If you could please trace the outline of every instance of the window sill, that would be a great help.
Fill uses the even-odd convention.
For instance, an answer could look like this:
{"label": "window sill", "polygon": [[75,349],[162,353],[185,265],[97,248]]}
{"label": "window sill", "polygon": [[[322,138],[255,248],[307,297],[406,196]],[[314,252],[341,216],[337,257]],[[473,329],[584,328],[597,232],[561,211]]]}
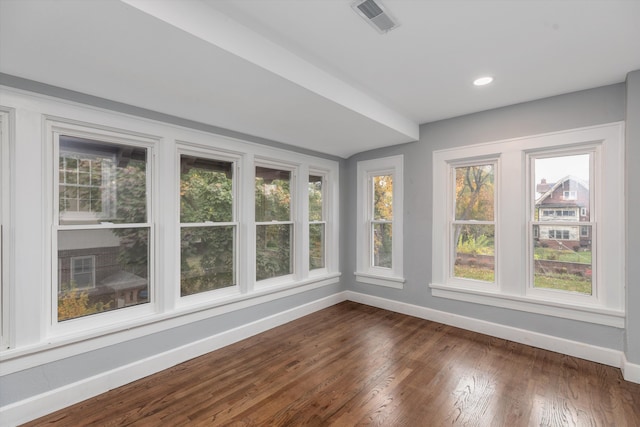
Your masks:
{"label": "window sill", "polygon": [[625,312],[593,306],[565,304],[531,297],[509,295],[493,292],[465,289],[439,284],[429,283],[433,296],[438,297],[486,305],[557,317],[620,328],[625,328]]}
{"label": "window sill", "polygon": [[356,272],[354,274],[358,282],[370,284],[398,289],[403,289],[405,280],[403,277],[395,277],[376,275],[366,273]]}

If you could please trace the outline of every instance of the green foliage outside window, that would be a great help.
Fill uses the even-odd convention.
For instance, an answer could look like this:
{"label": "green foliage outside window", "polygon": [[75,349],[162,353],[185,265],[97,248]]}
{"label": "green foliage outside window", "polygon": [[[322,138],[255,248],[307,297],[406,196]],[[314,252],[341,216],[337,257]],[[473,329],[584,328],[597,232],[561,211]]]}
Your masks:
{"label": "green foliage outside window", "polygon": [[195,158],[190,156],[182,156],[182,168],[180,193],[181,223],[186,224],[181,227],[181,295],[184,296],[235,285],[235,225],[188,226],[189,223],[201,224],[206,222],[217,223],[234,222],[233,205],[233,194],[232,163]]}

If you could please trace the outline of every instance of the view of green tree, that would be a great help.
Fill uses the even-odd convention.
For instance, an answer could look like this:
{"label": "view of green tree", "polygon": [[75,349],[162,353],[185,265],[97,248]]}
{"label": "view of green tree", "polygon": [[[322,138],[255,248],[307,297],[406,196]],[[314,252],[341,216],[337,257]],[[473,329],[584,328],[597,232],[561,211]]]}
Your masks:
{"label": "view of green tree", "polygon": [[377,267],[388,268],[392,268],[392,253],[393,229],[391,221],[393,220],[393,175],[379,175],[373,177],[372,183],[373,189],[373,222],[371,231],[373,243],[373,265]]}
{"label": "view of green tree", "polygon": [[[325,225],[322,223],[309,224],[309,266],[310,270],[321,268],[325,268],[325,261],[324,257],[325,247],[325,241],[324,239]],[[309,221],[323,221],[323,177],[310,175],[308,185],[309,209]]]}
{"label": "view of green tree", "polygon": [[[454,277],[488,281],[495,281],[494,247],[495,229],[494,225],[480,224],[458,223],[454,225],[453,236],[455,255]],[[494,168],[492,164],[460,167],[455,168],[455,221],[494,221]]]}
{"label": "view of green tree", "polygon": [[256,167],[255,190],[255,210],[256,222],[271,222],[271,224],[259,224],[256,228],[256,280],[260,280],[290,274],[292,270],[291,254],[293,238],[293,225],[289,223],[291,219],[291,195],[290,190],[291,172],[287,171],[261,167]]}
{"label": "view of green tree", "polygon": [[[181,156],[180,214],[182,226],[181,231],[181,295],[184,296],[235,285],[235,226],[214,224],[203,226],[205,222],[219,223],[233,222],[233,163],[197,158],[190,156]],[[199,226],[189,226],[190,222]]]}

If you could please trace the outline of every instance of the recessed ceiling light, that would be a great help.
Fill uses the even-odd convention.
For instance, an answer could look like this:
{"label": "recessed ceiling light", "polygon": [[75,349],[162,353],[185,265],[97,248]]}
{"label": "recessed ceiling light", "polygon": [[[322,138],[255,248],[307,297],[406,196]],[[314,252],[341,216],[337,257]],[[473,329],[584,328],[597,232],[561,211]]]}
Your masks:
{"label": "recessed ceiling light", "polygon": [[476,86],[482,86],[487,85],[493,82],[493,77],[487,76],[483,77],[481,77],[475,80],[474,80],[473,84]]}

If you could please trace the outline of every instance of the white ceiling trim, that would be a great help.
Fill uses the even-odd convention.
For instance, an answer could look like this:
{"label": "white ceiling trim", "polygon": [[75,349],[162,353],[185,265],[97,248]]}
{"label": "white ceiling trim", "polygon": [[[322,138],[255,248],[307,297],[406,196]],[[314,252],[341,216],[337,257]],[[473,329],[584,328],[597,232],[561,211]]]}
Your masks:
{"label": "white ceiling trim", "polygon": [[419,124],[353,87],[258,34],[217,11],[198,0],[171,2],[152,0],[121,0],[122,2],[254,64],[329,100],[393,130],[413,140],[419,139]]}

